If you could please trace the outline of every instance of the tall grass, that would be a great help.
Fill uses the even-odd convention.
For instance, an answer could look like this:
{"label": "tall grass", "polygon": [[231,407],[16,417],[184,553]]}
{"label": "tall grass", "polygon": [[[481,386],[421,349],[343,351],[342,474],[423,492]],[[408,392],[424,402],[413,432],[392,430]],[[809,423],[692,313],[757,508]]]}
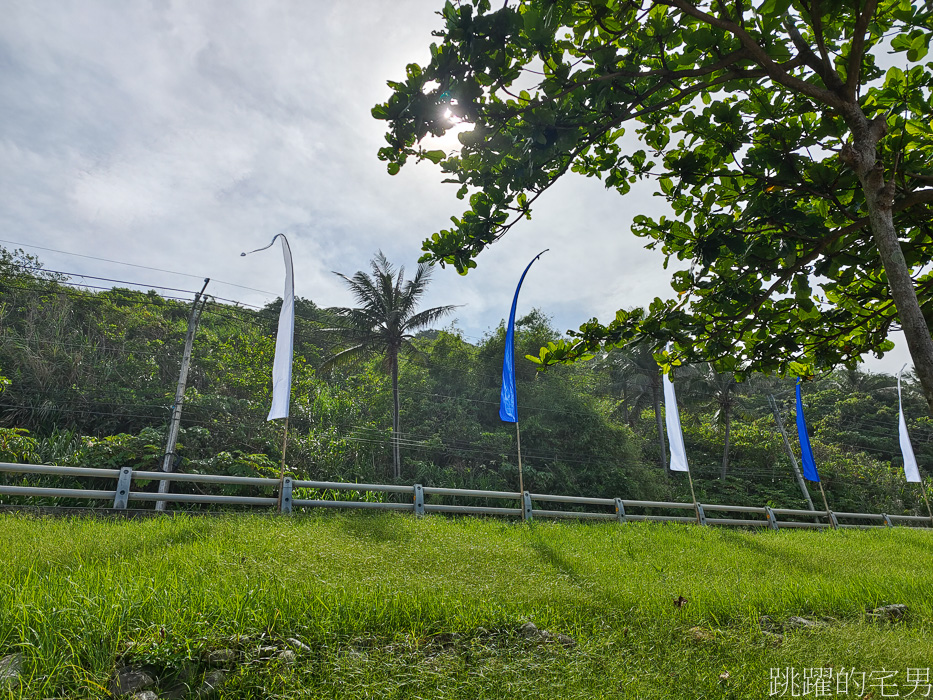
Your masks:
{"label": "tall grass", "polygon": [[[230,671],[225,697],[768,697],[770,667],[858,667],[866,671],[933,666],[929,633],[933,621],[932,532],[908,529],[823,532],[744,532],[687,526],[544,523],[529,525],[477,519],[414,518],[395,514],[324,514],[307,517],[162,518],[143,521],[45,520],[12,515],[0,517],[3,566],[0,570],[0,655],[23,651],[26,683],[6,689],[8,697],[99,698],[118,664],[135,661],[170,667],[218,648],[296,637],[313,649],[291,663],[245,663]],[[783,638],[763,634],[758,621],[763,614],[779,623],[796,614],[829,623],[814,631],[786,631]],[[515,630],[526,621],[576,639],[576,647],[527,642]],[[906,603],[909,617],[898,624],[873,623],[864,611],[888,603]],[[453,642],[437,645],[438,636],[454,633]]]}

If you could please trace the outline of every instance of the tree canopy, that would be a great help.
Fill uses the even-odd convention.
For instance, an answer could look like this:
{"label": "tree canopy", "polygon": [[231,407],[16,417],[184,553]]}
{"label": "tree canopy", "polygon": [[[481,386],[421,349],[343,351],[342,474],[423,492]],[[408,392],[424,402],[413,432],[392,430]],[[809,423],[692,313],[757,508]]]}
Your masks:
{"label": "tree canopy", "polygon": [[[659,343],[672,339],[685,360],[712,359],[721,371],[802,373],[842,364],[853,368],[866,354],[890,350],[889,332],[903,327],[927,401],[933,409],[933,348],[928,325],[933,316],[933,186],[933,63],[925,62],[933,29],[933,6],[904,0],[709,0],[520,0],[493,8],[488,0],[443,6],[444,25],[427,66],[409,65],[405,81],[389,83],[395,93],[372,113],[389,124],[388,145],[378,152],[393,174],[410,159],[435,161],[470,209],[424,243],[424,259],[452,265],[463,274],[476,265],[473,258],[530,213],[535,200],[568,170],[598,178],[624,196],[638,179],[652,178],[675,216],[636,216],[632,231],[671,259],[690,262],[689,270],[672,273],[673,300],[656,299],[647,309],[623,310],[610,323],[586,322],[571,341],[541,352],[541,363],[570,360],[594,349],[648,337]],[[460,134],[460,152],[425,151],[421,139],[442,134],[461,121],[474,127]],[[622,138],[626,127],[634,127],[641,147],[630,149]]]}

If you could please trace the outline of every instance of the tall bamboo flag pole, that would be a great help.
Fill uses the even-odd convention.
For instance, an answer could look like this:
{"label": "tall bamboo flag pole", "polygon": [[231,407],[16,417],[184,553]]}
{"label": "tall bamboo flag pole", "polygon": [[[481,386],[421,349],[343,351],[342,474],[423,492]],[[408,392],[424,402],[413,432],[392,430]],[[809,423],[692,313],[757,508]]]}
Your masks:
{"label": "tall bamboo flag pole", "polygon": [[531,260],[522,274],[517,286],[513,299],[507,328],[503,364],[499,414],[502,421],[515,423],[519,474],[520,499],[523,497],[524,492],[520,437],[517,407],[517,395],[514,362],[514,327],[517,303],[521,286],[530,267],[549,249],[545,249]]}
{"label": "tall bamboo flag pole", "polygon": [[674,386],[667,374],[662,374],[662,382],[664,394],[665,416],[669,446],[670,458],[670,471],[687,472],[697,523],[702,524],[699,505],[696,497],[685,449],[683,434],[681,425]]}
{"label": "tall bamboo flag pole", "polygon": [[901,376],[907,365],[905,364],[897,374],[898,386],[899,416],[899,440],[903,458],[906,482],[917,483],[925,502],[932,525],[933,523],[933,512],[930,507],[930,502],[921,478],[916,458],[911,444],[903,410],[901,388]]}
{"label": "tall bamboo flag pole", "polygon": [[835,529],[835,524],[830,511],[824,488],[816,467],[803,410],[801,390],[801,380],[798,376],[796,387],[796,420],[798,431],[798,436],[801,448],[801,459],[805,479],[819,483],[825,510],[830,526]]}
{"label": "tall bamboo flag pole", "polygon": [[249,254],[262,251],[272,247],[277,239],[281,239],[286,274],[284,291],[277,332],[273,368],[273,394],[272,403],[267,420],[285,418],[283,436],[278,503],[279,511],[282,505],[282,492],[284,484],[292,369],[294,338],[294,294],[293,261],[289,244],[285,235],[280,233],[273,237],[269,245],[240,255],[245,256]]}

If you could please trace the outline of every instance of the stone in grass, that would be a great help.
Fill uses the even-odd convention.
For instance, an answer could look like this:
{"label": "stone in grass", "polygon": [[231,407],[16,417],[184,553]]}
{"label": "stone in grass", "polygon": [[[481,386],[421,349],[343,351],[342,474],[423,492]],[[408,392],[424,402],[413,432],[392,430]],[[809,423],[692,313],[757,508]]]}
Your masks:
{"label": "stone in grass", "polygon": [[117,674],[110,684],[110,692],[117,697],[136,693],[152,686],[156,684],[154,669],[148,666],[127,666],[117,671]]}
{"label": "stone in grass", "polygon": [[873,609],[869,612],[869,616],[873,617],[879,620],[891,621],[903,619],[907,613],[908,609],[906,605],[902,604],[892,604]]}
{"label": "stone in grass", "polygon": [[291,649],[285,649],[280,651],[276,654],[275,658],[283,662],[288,663],[294,663],[297,657],[297,655],[295,651]]}
{"label": "stone in grass", "polygon": [[541,636],[540,631],[536,625],[532,622],[528,622],[519,627],[519,633],[525,637],[529,639],[536,639]]}
{"label": "stone in grass", "polygon": [[220,691],[225,679],[225,673],[220,670],[214,670],[207,674],[197,692],[197,698],[209,698],[215,696]]}
{"label": "stone in grass", "polygon": [[304,643],[296,638],[287,638],[286,641],[288,643],[299,652],[306,653],[310,653],[312,650],[310,646]]}
{"label": "stone in grass", "polygon": [[576,641],[571,637],[564,634],[560,633],[556,635],[556,640],[565,647],[570,648],[576,646]]}
{"label": "stone in grass", "polygon": [[22,653],[14,653],[0,658],[0,688],[15,684],[19,679],[22,669],[24,657]]}
{"label": "stone in grass", "polygon": [[824,628],[828,626],[825,622],[805,618],[796,616],[791,616],[787,621],[785,626],[792,629],[811,629]]}
{"label": "stone in grass", "polygon": [[158,695],[153,691],[149,690],[145,690],[140,692],[133,695],[131,700],[160,700]]}
{"label": "stone in grass", "polygon": [[234,663],[238,658],[238,652],[233,649],[227,648],[225,649],[219,649],[208,652],[205,659],[208,664],[212,666],[225,666]]}

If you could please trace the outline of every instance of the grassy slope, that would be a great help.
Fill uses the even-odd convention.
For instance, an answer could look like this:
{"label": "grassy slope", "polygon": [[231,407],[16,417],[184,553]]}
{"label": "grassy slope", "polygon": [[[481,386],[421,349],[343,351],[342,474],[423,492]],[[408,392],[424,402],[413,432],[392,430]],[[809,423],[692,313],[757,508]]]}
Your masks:
{"label": "grassy slope", "polygon": [[[907,668],[928,668],[933,658],[932,532],[919,530],[754,533],[680,526],[544,523],[529,526],[495,521],[363,514],[289,518],[157,519],[141,522],[32,519],[8,515],[0,517],[3,565],[0,569],[0,656],[22,649],[27,656],[28,689],[8,689],[8,697],[101,697],[118,659],[170,664],[230,645],[229,636],[241,634],[240,648],[294,635],[313,647],[294,663],[257,663],[240,666],[229,678],[225,698],[362,697],[748,698],[769,696],[769,668],[794,666],[898,670],[902,682]],[[816,631],[786,631],[782,642],[762,633],[756,621],[763,613],[781,621],[792,615],[833,617],[830,626]],[[577,640],[575,647],[527,642],[513,630],[526,620]],[[911,610],[906,621],[887,625],[867,621],[864,609],[887,603],[906,603]],[[680,595],[688,600],[680,609],[672,603]],[[460,633],[452,641],[440,633]]]}

